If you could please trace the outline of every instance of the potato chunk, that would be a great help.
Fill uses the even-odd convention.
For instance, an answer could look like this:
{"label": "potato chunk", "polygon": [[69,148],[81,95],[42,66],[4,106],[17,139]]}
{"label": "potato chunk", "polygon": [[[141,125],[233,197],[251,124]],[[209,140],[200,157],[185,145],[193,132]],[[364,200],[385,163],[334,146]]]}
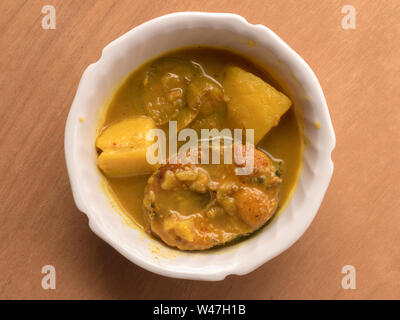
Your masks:
{"label": "potato chunk", "polygon": [[98,138],[97,137],[96,145],[100,150],[104,151],[108,149],[114,150],[128,148],[134,148],[151,145],[146,139],[147,132],[155,127],[154,122],[150,117],[140,116],[123,120],[117,123],[111,125],[104,129]]}
{"label": "potato chunk", "polygon": [[124,177],[136,175],[152,173],[157,167],[148,163],[146,157],[147,147],[151,145],[152,141],[146,141],[146,134],[155,127],[155,123],[151,118],[145,117],[134,117],[111,125],[104,130],[98,138],[96,142],[96,147],[102,151],[98,158],[98,165],[107,177]]}
{"label": "potato chunk", "polygon": [[228,117],[235,128],[239,128],[254,129],[254,142],[258,143],[262,138],[270,129],[278,124],[281,116],[288,110],[292,103],[288,97],[255,75],[235,66],[228,66],[225,71],[223,86],[228,99]]}

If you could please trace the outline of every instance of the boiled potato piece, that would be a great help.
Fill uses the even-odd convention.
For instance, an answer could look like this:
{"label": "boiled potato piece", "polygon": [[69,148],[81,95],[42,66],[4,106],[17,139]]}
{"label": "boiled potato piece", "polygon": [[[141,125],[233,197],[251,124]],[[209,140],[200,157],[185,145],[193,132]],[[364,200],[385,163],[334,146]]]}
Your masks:
{"label": "boiled potato piece", "polygon": [[288,97],[255,75],[235,66],[228,66],[225,71],[223,85],[225,93],[228,98],[228,118],[235,128],[239,128],[254,129],[254,142],[258,143],[264,135],[268,133],[270,129],[278,124],[281,116],[288,110],[292,103]]}
{"label": "boiled potato piece", "polygon": [[126,148],[132,148],[149,145],[151,142],[146,141],[146,136],[147,132],[155,127],[154,122],[150,117],[140,116],[123,120],[117,123],[112,124],[104,129],[101,134],[97,139],[96,143],[96,147],[103,151],[107,149],[113,149],[111,150]]}
{"label": "boiled potato piece", "polygon": [[156,169],[154,165],[150,165],[146,159],[147,148],[154,142],[146,140],[146,135],[151,129],[155,128],[155,123],[151,118],[145,117],[133,117],[111,125],[101,133],[96,142],[96,147],[102,151],[98,158],[98,167],[109,177],[124,177],[136,175],[152,173]]}
{"label": "boiled potato piece", "polygon": [[146,160],[146,156],[147,148],[143,147],[135,149],[124,149],[116,151],[111,150],[103,151],[98,158],[98,165],[105,175],[109,177],[124,177],[145,174],[149,174],[153,172],[157,168],[153,165],[150,165]]}

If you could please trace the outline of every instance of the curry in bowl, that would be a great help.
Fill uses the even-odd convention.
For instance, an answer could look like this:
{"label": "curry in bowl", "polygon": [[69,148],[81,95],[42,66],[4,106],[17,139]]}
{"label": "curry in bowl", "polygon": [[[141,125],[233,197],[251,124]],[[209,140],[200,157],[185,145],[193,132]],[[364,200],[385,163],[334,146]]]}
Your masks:
{"label": "curry in bowl", "polygon": [[[250,235],[276,216],[288,200],[296,184],[301,165],[302,153],[301,127],[292,102],[282,89],[262,67],[231,51],[208,47],[192,47],[167,53],[143,65],[129,76],[115,93],[107,107],[104,119],[100,126],[96,144],[98,155],[98,166],[105,178],[109,189],[121,208],[142,228],[168,245],[183,250],[202,250],[226,244],[234,240]],[[211,138],[206,145],[203,140],[194,148],[196,161],[188,161],[188,153],[176,154],[171,147],[172,128],[179,134],[189,129],[201,136],[205,129],[221,132],[240,129],[253,134],[250,143],[254,150],[236,141],[228,147],[214,144]],[[165,159],[156,163],[149,161],[148,155],[154,141],[149,133],[158,128],[167,134],[164,149],[168,151]],[[217,152],[220,163],[201,162],[200,155]],[[236,150],[246,161],[239,163],[234,156],[227,160],[226,148],[231,148],[229,155],[237,155]],[[246,166],[251,153],[252,170],[246,174],[237,173]],[[182,146],[185,141],[180,141],[177,146]]]}

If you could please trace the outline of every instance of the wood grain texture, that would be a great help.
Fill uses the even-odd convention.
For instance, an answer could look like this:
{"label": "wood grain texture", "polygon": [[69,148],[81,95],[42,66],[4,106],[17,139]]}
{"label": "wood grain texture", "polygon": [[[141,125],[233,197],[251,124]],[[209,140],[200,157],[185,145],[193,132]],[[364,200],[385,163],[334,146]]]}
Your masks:
{"label": "wood grain texture", "polygon": [[[1,0],[0,5],[0,151],[0,299],[53,299],[66,298],[79,299],[222,298],[245,299],[318,298],[327,299],[400,298],[400,172],[399,95],[400,49],[400,7],[398,1],[327,1],[309,0],[299,1],[201,0],[197,1],[59,0]],[[276,32],[308,62],[318,76],[326,96],[337,137],[337,146],[333,154],[335,170],[331,184],[316,218],[303,237],[287,251],[247,276],[230,276],[223,281],[214,283],[169,279],[148,272],[129,262],[91,232],[85,216],[78,211],[73,201],[66,170],[63,150],[64,124],[83,69],[99,58],[103,47],[138,24],[167,12],[196,11],[240,13],[252,23],[262,23]],[[351,3],[357,9],[357,30],[341,29],[341,6]],[[45,291],[41,286],[41,267],[47,264],[55,265],[57,272],[57,289]],[[41,29],[41,7],[47,4],[55,5],[57,12],[57,30]],[[357,290],[341,289],[341,269],[348,263],[357,268]]]}

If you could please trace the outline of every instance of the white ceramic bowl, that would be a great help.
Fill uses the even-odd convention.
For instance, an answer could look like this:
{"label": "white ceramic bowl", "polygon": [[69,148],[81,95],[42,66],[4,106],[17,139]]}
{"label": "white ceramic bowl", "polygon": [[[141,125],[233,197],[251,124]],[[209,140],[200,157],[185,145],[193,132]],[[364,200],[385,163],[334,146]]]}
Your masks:
{"label": "white ceramic bowl", "polygon": [[[266,26],[249,24],[243,17],[232,14],[186,12],[166,15],[147,22],[131,30],[105,47],[100,60],[88,67],[82,77],[67,120],[65,135],[65,155],[74,198],[78,208],[88,216],[90,228],[98,235],[131,261],[148,270],[168,277],[205,280],[221,280],[230,274],[245,275],[290,247],[307,229],[317,212],[329,183],[333,170],[331,154],[335,144],[335,138],[326,102],[318,80],[308,65],[284,42]],[[166,51],[189,45],[210,45],[230,48],[268,67],[270,72],[284,84],[295,104],[303,108],[304,131],[306,142],[303,158],[303,165],[296,192],[282,214],[266,228],[252,237],[235,245],[217,250],[193,253],[174,250],[149,237],[141,229],[131,225],[125,221],[101,186],[103,179],[96,166],[96,152],[94,146],[99,118],[106,101],[123,79],[144,62]],[[319,130],[315,124],[317,120],[321,126]]]}

